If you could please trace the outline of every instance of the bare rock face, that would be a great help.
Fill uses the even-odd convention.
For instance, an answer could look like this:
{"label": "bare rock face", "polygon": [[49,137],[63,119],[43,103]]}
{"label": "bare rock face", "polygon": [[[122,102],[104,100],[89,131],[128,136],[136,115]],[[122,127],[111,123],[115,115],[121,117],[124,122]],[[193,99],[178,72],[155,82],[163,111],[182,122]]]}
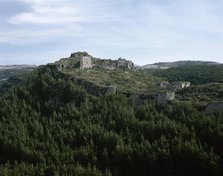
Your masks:
{"label": "bare rock face", "polygon": [[176,82],[172,84],[166,81],[165,82],[161,82],[160,85],[161,88],[168,89],[168,90],[176,92],[185,88],[190,87],[191,83],[189,82]]}
{"label": "bare rock face", "polygon": [[178,83],[174,83],[173,86],[173,91],[178,91],[191,86],[189,85],[192,83],[188,82],[176,82]]}
{"label": "bare rock face", "polygon": [[212,102],[208,104],[205,110],[207,113],[219,113],[223,114],[223,102]]}
{"label": "bare rock face", "polygon": [[168,101],[173,101],[175,98],[175,93],[173,92],[161,92],[163,93],[158,93],[157,98],[157,104],[160,106],[165,106],[166,105]]}
{"label": "bare rock face", "polygon": [[185,88],[190,87],[191,83],[189,82],[185,82],[185,87],[184,85]]}
{"label": "bare rock face", "polygon": [[80,69],[83,69],[88,68],[86,69],[92,68],[92,61],[90,56],[84,56],[80,58]]}

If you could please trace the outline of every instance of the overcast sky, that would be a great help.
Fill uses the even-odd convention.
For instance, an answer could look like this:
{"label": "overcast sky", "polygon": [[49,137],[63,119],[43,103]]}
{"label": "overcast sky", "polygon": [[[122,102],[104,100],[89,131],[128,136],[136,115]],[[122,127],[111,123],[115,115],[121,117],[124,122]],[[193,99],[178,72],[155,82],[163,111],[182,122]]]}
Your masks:
{"label": "overcast sky", "polygon": [[86,51],[95,57],[115,59],[121,57],[129,59],[140,65],[162,61],[189,60],[206,60],[223,62],[223,0],[0,0],[0,65],[9,64],[45,64],[70,55],[70,53],[78,51]]}

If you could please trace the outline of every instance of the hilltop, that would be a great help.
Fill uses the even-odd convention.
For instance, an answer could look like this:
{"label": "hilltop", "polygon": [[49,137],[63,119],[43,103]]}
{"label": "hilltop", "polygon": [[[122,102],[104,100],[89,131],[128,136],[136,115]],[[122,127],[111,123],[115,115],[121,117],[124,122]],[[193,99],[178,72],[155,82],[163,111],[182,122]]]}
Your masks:
{"label": "hilltop", "polygon": [[[119,92],[134,93],[140,93],[147,94],[156,93],[160,90],[159,85],[162,79],[148,74],[142,71],[134,70],[134,64],[132,61],[121,58],[116,59],[118,60],[96,58],[92,56],[85,52],[78,52],[76,53],[72,53],[70,57],[66,58],[63,58],[56,62],[48,65],[54,66],[61,72],[66,75],[71,79],[78,80],[82,80],[88,83],[92,83],[94,86],[106,88],[107,87],[115,87]],[[83,68],[83,63],[80,62],[82,58],[91,60],[85,68]]]}

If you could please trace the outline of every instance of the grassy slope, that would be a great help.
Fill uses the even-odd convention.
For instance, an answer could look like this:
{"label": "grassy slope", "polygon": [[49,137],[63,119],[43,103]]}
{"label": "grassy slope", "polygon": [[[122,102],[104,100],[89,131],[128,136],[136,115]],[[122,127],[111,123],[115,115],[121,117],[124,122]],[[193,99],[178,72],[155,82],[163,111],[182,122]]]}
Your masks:
{"label": "grassy slope", "polygon": [[159,84],[159,83],[162,79],[148,74],[142,71],[134,71],[130,70],[126,71],[120,70],[116,70],[96,69],[82,70],[77,69],[73,70],[63,70],[63,73],[67,74],[77,79],[83,79],[87,81],[95,84],[95,85],[104,87],[107,86],[117,86],[118,91],[125,92],[130,92],[147,94],[154,93],[160,91]]}

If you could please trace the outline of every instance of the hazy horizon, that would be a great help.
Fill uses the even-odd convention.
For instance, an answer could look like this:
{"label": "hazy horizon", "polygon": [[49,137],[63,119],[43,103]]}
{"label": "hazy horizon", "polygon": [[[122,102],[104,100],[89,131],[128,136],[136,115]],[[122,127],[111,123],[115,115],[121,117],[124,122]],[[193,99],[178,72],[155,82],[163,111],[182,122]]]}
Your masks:
{"label": "hazy horizon", "polygon": [[76,0],[12,0],[0,0],[0,65],[27,64],[34,64],[39,65],[52,62],[64,57],[69,57],[70,53],[78,51],[86,51],[93,56],[108,59],[115,59],[122,57],[131,60],[138,65],[151,64],[157,62],[169,62],[183,60],[190,60],[223,62],[223,24],[222,20],[223,14],[222,10],[223,6],[223,1],[201,0],[194,1],[190,0],[185,1],[169,0],[164,1],[158,0],[122,0],[104,1],[88,0],[84,1]]}
{"label": "hazy horizon", "polygon": [[[14,66],[21,65],[30,65],[31,67],[31,65],[35,66],[33,65],[37,66],[44,65],[49,63],[53,63],[59,60],[59,59],[63,59],[61,58],[60,58],[56,60],[51,62],[39,64],[35,64],[34,62],[34,64],[30,63],[21,63],[15,64],[17,63],[13,64],[0,64],[0,66],[11,66],[16,65]],[[219,62],[207,60],[208,61],[202,60],[174,60],[176,61],[172,61],[169,63],[173,62],[188,61],[207,62],[215,62],[221,64],[223,64],[222,62]],[[167,63],[170,61],[163,61],[159,62],[156,62],[148,63],[141,65],[134,62],[135,65],[139,66],[143,66],[151,64],[163,63]],[[119,58],[99,58],[102,59],[110,59],[115,60]],[[126,59],[128,60],[128,58],[123,58]]]}

